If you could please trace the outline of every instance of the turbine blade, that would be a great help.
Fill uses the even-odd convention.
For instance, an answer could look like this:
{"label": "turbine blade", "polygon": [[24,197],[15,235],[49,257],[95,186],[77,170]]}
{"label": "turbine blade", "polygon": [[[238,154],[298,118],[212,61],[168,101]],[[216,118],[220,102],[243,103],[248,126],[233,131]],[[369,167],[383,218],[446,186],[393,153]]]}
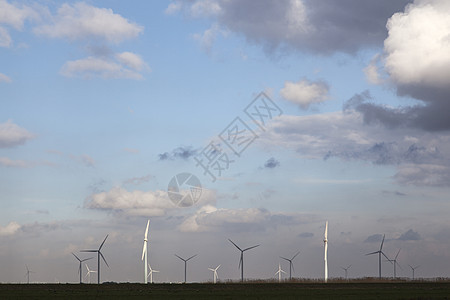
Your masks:
{"label": "turbine blade", "polygon": [[379,252],[380,251],[382,251],[382,248],[384,243],[385,237],[385,233],[383,236],[382,242],[380,248]]}
{"label": "turbine blade", "polygon": [[392,260],[391,260],[386,256],[384,252],[381,251],[381,254],[390,262],[391,262],[392,265]]}
{"label": "turbine blade", "polygon": [[325,239],[327,239],[328,225],[328,221],[326,221],[325,231],[324,235]]}
{"label": "turbine blade", "polygon": [[260,246],[259,244],[251,247],[249,247],[243,250],[241,251],[246,251],[257,247]]}
{"label": "turbine blade", "polygon": [[98,250],[80,250],[80,252],[98,252]]}
{"label": "turbine blade", "polygon": [[381,251],[377,251],[373,252],[370,253],[364,255],[368,256],[367,255],[377,254]]}
{"label": "turbine blade", "polygon": [[184,261],[186,260],[176,254],[174,254],[175,256]]}
{"label": "turbine blade", "polygon": [[75,257],[77,260],[81,262],[80,258],[77,256],[72,252],[72,253]]}
{"label": "turbine blade", "polygon": [[147,240],[148,234],[148,232],[150,220],[148,220],[145,233],[145,240]]}
{"label": "turbine blade", "polygon": [[395,261],[395,262],[400,269],[403,270],[403,269],[399,263]]}
{"label": "turbine blade", "polygon": [[110,234],[108,234],[103,241],[100,246],[98,250],[99,251],[100,251],[105,242],[109,235]]}
{"label": "turbine blade", "polygon": [[101,252],[99,250],[99,253],[106,265],[109,267],[109,266],[106,260]]}
{"label": "turbine blade", "polygon": [[95,258],[93,257],[85,259],[84,259],[79,262],[82,262]]}
{"label": "turbine blade", "polygon": [[207,268],[209,269],[208,270],[213,271],[215,270],[211,268]]}
{"label": "turbine blade", "polygon": [[395,257],[395,261],[396,260],[399,254],[401,249],[399,249]]}
{"label": "turbine blade", "polygon": [[187,259],[186,261],[188,261],[193,258],[197,256],[199,254],[196,254],[192,256]]}
{"label": "turbine blade", "polygon": [[219,264],[216,268],[215,270],[217,271],[220,267],[222,265]]}
{"label": "turbine blade", "polygon": [[235,247],[241,251],[243,250],[238,246],[230,239],[228,239]]}
{"label": "turbine blade", "polygon": [[280,256],[280,258],[285,260],[289,262],[292,261],[290,259],[283,257]]}
{"label": "turbine blade", "polygon": [[301,253],[300,252],[299,250],[292,258],[291,260],[294,260],[296,257],[297,256]]}

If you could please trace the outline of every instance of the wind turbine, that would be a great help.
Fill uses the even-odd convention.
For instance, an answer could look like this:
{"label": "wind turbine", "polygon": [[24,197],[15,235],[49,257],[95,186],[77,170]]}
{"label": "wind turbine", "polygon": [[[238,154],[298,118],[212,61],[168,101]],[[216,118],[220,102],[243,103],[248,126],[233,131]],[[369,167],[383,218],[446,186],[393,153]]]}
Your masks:
{"label": "wind turbine", "polygon": [[108,234],[103,241],[98,249],[99,250],[82,250],[79,252],[93,252],[97,253],[97,258],[98,266],[97,270],[98,280],[98,284],[100,284],[100,267],[101,263],[100,258],[100,256],[108,267],[110,267],[109,266],[106,260],[101,252],[101,249],[105,242],[108,236]]}
{"label": "wind turbine", "polygon": [[326,221],[324,236],[324,266],[325,264],[324,279],[325,283],[327,282],[328,276],[328,270],[327,257],[328,241],[327,237],[328,229],[328,221]]}
{"label": "wind turbine", "polygon": [[389,260],[392,264],[393,262],[394,270],[394,280],[396,277],[396,266],[397,264],[400,268],[402,267],[398,264],[397,259],[397,258],[399,254],[401,249],[399,249],[394,259],[390,260]]}
{"label": "wind turbine", "polygon": [[366,256],[369,255],[378,254],[379,259],[379,279],[381,279],[381,255],[383,255],[386,259],[390,261],[389,259],[382,250],[383,245],[384,243],[385,235],[383,235],[382,244],[381,242],[380,249],[377,251],[366,254]]}
{"label": "wind turbine", "polygon": [[347,281],[348,275],[347,277],[348,273],[348,269],[352,266],[350,264],[347,268],[341,267],[344,271],[345,269],[345,278]]}
{"label": "wind turbine", "polygon": [[86,268],[87,268],[87,272],[85,276],[85,277],[89,277],[88,278],[89,283],[91,283],[90,274],[93,273],[97,273],[97,271],[93,270],[91,270],[89,269],[87,264],[85,264]]}
{"label": "wind turbine", "polygon": [[93,257],[81,260],[81,259],[72,252],[73,256],[79,261],[79,266],[78,270],[80,281],[80,285],[82,282],[82,262],[92,259]]}
{"label": "wind turbine", "polygon": [[152,269],[149,263],[148,266],[148,267],[150,271],[148,275],[147,276],[147,277],[150,276],[150,283],[153,284],[153,273],[157,273],[160,271]]}
{"label": "wind turbine", "polygon": [[187,259],[185,259],[181,257],[176,254],[175,255],[175,256],[184,261],[185,268],[184,269],[184,283],[186,283],[186,277],[187,271],[186,273],[187,267],[187,262],[191,259],[197,256],[197,254],[192,256]]}
{"label": "wind turbine", "polygon": [[289,262],[289,279],[291,282],[292,278],[292,272],[294,268],[293,267],[293,261],[296,257],[299,253],[300,255],[300,251],[299,251],[290,259],[283,257],[279,257]]}
{"label": "wind turbine", "polygon": [[209,268],[207,269],[214,272],[213,275],[213,281],[215,285],[218,278],[217,269],[218,271],[218,268],[222,265],[218,265],[215,269]]}
{"label": "wind turbine", "polygon": [[244,280],[243,262],[243,255],[245,251],[255,248],[261,245],[258,245],[260,244],[254,246],[243,249],[242,249],[238,246],[230,239],[228,240],[241,252],[239,264],[238,269],[240,266],[241,270],[241,282],[245,281]]}
{"label": "wind turbine", "polygon": [[285,271],[281,269],[281,265],[279,262],[279,268],[277,272],[274,274],[277,275],[278,273],[278,281],[280,284],[281,280],[282,274],[283,273],[287,274],[286,273]]}
{"label": "wind turbine", "polygon": [[419,268],[420,266],[413,267],[410,265],[409,265],[412,271],[412,280],[416,279],[415,278],[415,269]]}
{"label": "wind turbine", "polygon": [[26,277],[27,275],[27,284],[31,283],[30,282],[30,274],[32,273],[36,273],[30,270],[29,269],[27,265],[26,266],[27,271],[25,275]]}
{"label": "wind turbine", "polygon": [[146,229],[144,237],[144,243],[143,247],[142,258],[141,260],[144,260],[144,283],[147,284],[148,272],[147,266],[148,266],[147,252],[148,236],[148,232],[150,220],[148,220]]}

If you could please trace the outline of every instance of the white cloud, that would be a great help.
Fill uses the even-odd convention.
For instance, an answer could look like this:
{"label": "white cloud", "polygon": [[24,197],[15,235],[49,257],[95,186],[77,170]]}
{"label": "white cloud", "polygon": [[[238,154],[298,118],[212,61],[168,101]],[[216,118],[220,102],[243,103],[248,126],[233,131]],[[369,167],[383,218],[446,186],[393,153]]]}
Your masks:
{"label": "white cloud", "polygon": [[103,192],[91,195],[86,204],[86,207],[93,209],[98,209],[119,212],[127,215],[138,216],[162,216],[166,214],[166,210],[175,208],[174,205],[168,197],[167,192],[159,190],[155,191],[148,191],[146,192],[137,190],[133,191],[128,191],[120,187],[116,187],[107,192]]}
{"label": "white cloud", "polygon": [[0,82],[4,82],[9,83],[13,81],[11,80],[7,75],[0,73]]}
{"label": "white cloud", "polygon": [[22,128],[15,124],[10,120],[4,123],[0,123],[0,148],[9,148],[23,144],[34,137],[30,132],[23,128]]}
{"label": "white cloud", "polygon": [[435,0],[421,0],[407,6],[404,12],[395,14],[387,21],[387,27],[389,34],[388,38],[384,41],[384,48],[386,55],[385,66],[392,79],[399,84],[424,84],[428,86],[435,86],[444,87],[450,85],[450,20],[449,16],[450,6],[450,2],[445,0],[441,1]]}
{"label": "white cloud", "polygon": [[114,79],[125,78],[139,80],[144,77],[134,69],[130,69],[128,65],[132,65],[134,67],[138,67],[143,68],[145,65],[136,54],[132,59],[132,53],[126,52],[126,55],[123,54],[115,57],[121,61],[114,61],[108,58],[89,57],[73,61],[66,62],[60,71],[63,76],[70,77],[79,77],[89,79],[96,77],[99,77],[107,79]]}
{"label": "white cloud", "polygon": [[165,11],[166,14],[170,15],[174,14],[179,11],[180,11],[182,7],[182,3],[179,1],[174,1],[176,2],[171,2],[168,6]]}
{"label": "white cloud", "polygon": [[201,34],[198,33],[193,35],[193,38],[199,42],[201,47],[206,53],[210,53],[215,40],[219,35],[226,36],[228,35],[227,31],[220,28],[218,24],[214,24],[208,29],[207,29]]}
{"label": "white cloud", "polygon": [[114,13],[112,9],[98,8],[85,3],[80,2],[72,5],[67,3],[62,5],[58,10],[57,14],[53,17],[52,24],[39,26],[34,29],[34,33],[54,38],[66,38],[70,40],[81,40],[93,38],[115,43],[119,43],[124,40],[134,38],[143,32],[143,27],[129,21],[125,18],[118,14]]}
{"label": "white cloud", "polygon": [[13,221],[8,224],[8,225],[4,227],[0,226],[0,237],[3,236],[8,236],[13,235],[22,227],[16,222]]}
{"label": "white cloud", "polygon": [[139,71],[146,69],[148,69],[148,67],[139,55],[129,52],[122,52],[124,53],[120,53],[116,54],[116,57],[119,62],[125,66],[134,70]]}
{"label": "white cloud", "polygon": [[379,60],[379,53],[372,58],[372,59],[367,67],[363,69],[365,76],[369,83],[377,85],[381,84],[383,81],[380,75],[377,64]]}
{"label": "white cloud", "polygon": [[[6,47],[6,48],[11,46],[12,42],[12,40],[10,36],[8,31],[5,28],[1,27],[0,28],[0,47]],[[1,77],[0,80],[1,82]]]}
{"label": "white cloud", "polygon": [[21,160],[11,160],[10,158],[4,157],[0,157],[0,166],[9,167],[16,167],[23,168],[28,167],[31,165],[25,161]]}
{"label": "white cloud", "polygon": [[267,222],[270,217],[270,213],[265,210],[255,208],[241,209],[227,209],[223,208],[217,209],[215,206],[207,205],[202,207],[193,215],[187,218],[179,227],[179,231],[190,232],[215,231],[224,230],[225,226],[235,225],[242,226],[255,224],[255,226],[263,222]]}
{"label": "white cloud", "polygon": [[281,96],[285,99],[298,105],[303,109],[307,109],[311,104],[316,103],[320,103],[325,101],[329,99],[328,92],[329,92],[329,88],[327,84],[323,82],[319,81],[314,82],[304,79],[297,82],[286,81],[284,87],[280,91]]}
{"label": "white cloud", "polygon": [[17,3],[11,4],[7,2],[9,1],[4,0],[0,0],[0,24],[5,24],[11,26],[20,31],[23,27],[25,20],[31,18],[36,18],[38,17],[35,11],[31,8],[27,6],[23,5],[19,6]]}
{"label": "white cloud", "polygon": [[212,0],[199,0],[195,1],[190,8],[190,14],[194,17],[204,17],[213,16],[219,14],[221,11],[221,7],[218,1]]}

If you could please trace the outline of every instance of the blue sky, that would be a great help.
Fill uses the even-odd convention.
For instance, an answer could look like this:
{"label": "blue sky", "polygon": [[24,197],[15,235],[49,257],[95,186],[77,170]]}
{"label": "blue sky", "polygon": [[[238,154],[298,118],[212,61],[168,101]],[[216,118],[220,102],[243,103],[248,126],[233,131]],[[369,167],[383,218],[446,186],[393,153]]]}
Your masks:
{"label": "blue sky", "polygon": [[[277,270],[280,256],[290,256],[301,250],[295,263],[296,277],[323,277],[323,232],[326,219],[329,223],[329,264],[331,277],[344,276],[341,267],[351,264],[350,277],[377,276],[377,258],[363,255],[376,250],[386,233],[385,254],[393,257],[400,248],[401,276],[411,276],[408,264],[421,266],[415,273],[421,277],[449,276],[448,194],[450,185],[448,100],[450,75],[448,2],[436,0],[396,1],[348,1],[339,4],[332,0],[240,1],[203,0],[189,1],[137,1],[131,5],[118,1],[54,2],[0,1],[0,201],[0,247],[0,282],[23,282],[27,264],[34,272],[32,280],[46,282],[77,282],[77,263],[70,253],[98,246],[108,233],[104,254],[112,268],[102,269],[102,281],[142,281],[141,249],[146,220],[151,219],[149,257],[152,266],[160,271],[154,281],[181,282],[183,265],[173,254],[187,257],[199,253],[191,263],[188,281],[206,281],[212,277],[207,268],[222,264],[218,278],[238,279],[238,253],[228,238],[243,246],[262,245],[246,255],[246,278],[272,278]],[[195,158],[239,115],[254,130],[257,126],[245,118],[244,108],[263,91],[283,112],[267,121],[265,131],[257,130],[258,137],[239,157],[230,155],[235,161],[213,182],[196,164]],[[202,198],[190,208],[175,207],[166,193],[170,178],[183,171],[197,175],[203,186]],[[383,264],[383,276],[393,276],[390,264]]]}

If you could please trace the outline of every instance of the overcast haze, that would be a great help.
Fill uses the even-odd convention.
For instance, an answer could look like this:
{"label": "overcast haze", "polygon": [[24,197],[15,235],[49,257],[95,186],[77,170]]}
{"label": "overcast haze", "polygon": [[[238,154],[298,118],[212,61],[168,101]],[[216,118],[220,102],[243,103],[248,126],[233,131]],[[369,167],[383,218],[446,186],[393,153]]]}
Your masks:
{"label": "overcast haze", "polygon": [[[341,268],[352,264],[348,277],[378,276],[377,257],[364,254],[378,250],[383,234],[387,235],[383,251],[392,258],[400,248],[398,276],[411,277],[410,265],[421,265],[415,272],[416,277],[448,277],[450,270],[450,224],[448,220],[450,183],[450,2],[445,0],[351,1],[312,0],[258,1],[217,0],[177,1],[100,1],[70,2],[0,0],[0,267],[0,282],[25,282],[26,264],[31,269],[31,282],[77,282],[78,263],[70,253],[98,247],[108,233],[103,253],[111,268],[102,265],[102,281],[143,281],[142,244],[147,219],[151,219],[149,234],[149,260],[153,268],[161,272],[154,275],[154,282],[182,282],[184,265],[174,254],[187,258],[198,253],[188,264],[188,281],[212,280],[211,269],[220,264],[219,279],[239,280],[239,253],[227,238],[242,247],[262,245],[245,253],[245,278],[275,278],[280,256],[289,257],[300,251],[294,262],[295,277],[323,278],[323,235],[326,219],[329,223],[328,247],[329,277],[342,277],[345,273]],[[197,176],[203,187],[201,199],[192,207],[177,207],[168,197],[167,188],[172,176],[186,171]],[[228,151],[227,169],[206,173],[198,162],[211,142]],[[260,94],[273,109],[261,127],[252,122],[249,104]],[[231,152],[224,137],[238,127],[247,125],[253,134],[238,140],[239,151]],[[383,276],[392,276],[392,265],[383,262]],[[89,269],[96,269],[96,259],[88,261]],[[280,261],[287,272],[288,263]]]}

